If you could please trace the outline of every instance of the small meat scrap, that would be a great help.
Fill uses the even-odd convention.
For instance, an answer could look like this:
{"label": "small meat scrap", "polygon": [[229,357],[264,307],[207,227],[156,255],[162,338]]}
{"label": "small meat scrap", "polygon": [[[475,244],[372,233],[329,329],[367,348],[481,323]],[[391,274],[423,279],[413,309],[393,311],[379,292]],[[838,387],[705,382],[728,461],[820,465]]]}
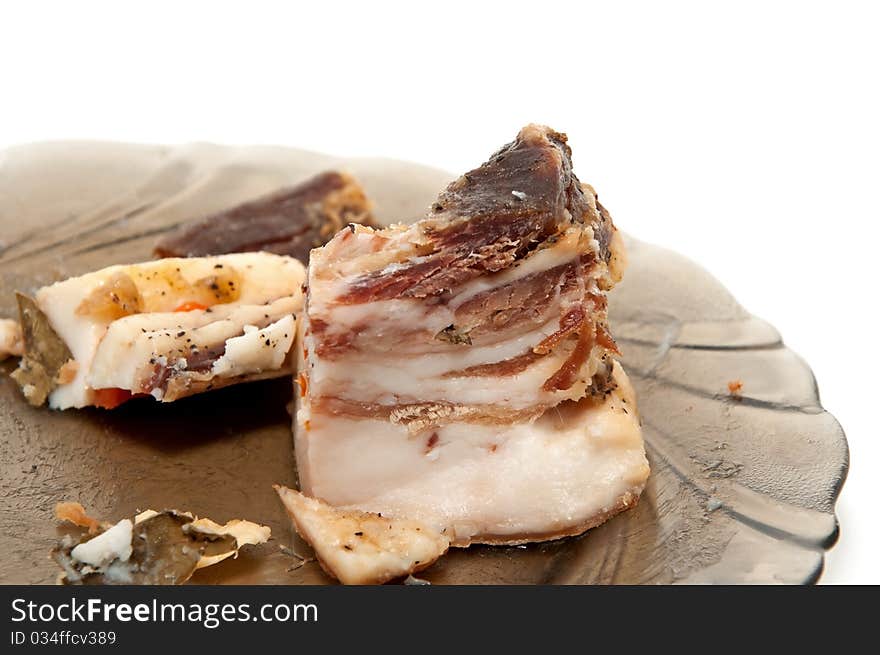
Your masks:
{"label": "small meat scrap", "polygon": [[174,258],[106,268],[38,289],[33,297],[17,294],[24,342],[24,355],[13,375],[27,401],[35,407],[46,403],[55,410],[91,406],[112,409],[137,396],[150,396],[164,403],[229,385],[292,374],[296,315],[302,308],[305,269],[296,259],[258,251],[200,258]]}
{"label": "small meat scrap", "polygon": [[11,356],[16,357],[22,356],[23,352],[23,339],[21,327],[19,323],[11,319],[0,319],[0,362]]}
{"label": "small meat scrap", "polygon": [[93,535],[110,527],[110,524],[106,524],[94,518],[87,515],[83,506],[77,502],[60,502],[56,504],[55,511],[56,519],[60,521],[66,521],[80,527],[87,528],[89,534]]}
{"label": "small meat scrap", "polygon": [[206,518],[198,519],[189,513],[175,510],[147,510],[130,519],[126,518],[114,524],[102,522],[88,516],[80,503],[67,502],[56,505],[56,518],[87,528],[88,532],[78,538],[66,535],[52,551],[51,556],[63,570],[59,581],[63,584],[106,584],[172,585],[185,583],[197,569],[215,564],[229,557],[236,557],[241,546],[265,543],[272,533],[268,527],[241,520],[233,520],[222,526]]}
{"label": "small meat scrap", "polygon": [[195,222],[185,224],[162,238],[154,250],[156,257],[190,257],[260,250],[293,257],[306,264],[312,248],[321,246],[348,223],[374,225],[370,203],[361,185],[349,174],[328,170],[300,184],[234,207]]}
{"label": "small meat scrap", "polygon": [[276,490],[301,537],[311,545],[322,568],[329,574],[345,584],[357,585],[380,584],[410,575],[428,567],[446,552],[450,544],[446,536],[419,521],[390,518],[377,514],[333,507],[317,499],[308,497],[294,490],[276,485]]}

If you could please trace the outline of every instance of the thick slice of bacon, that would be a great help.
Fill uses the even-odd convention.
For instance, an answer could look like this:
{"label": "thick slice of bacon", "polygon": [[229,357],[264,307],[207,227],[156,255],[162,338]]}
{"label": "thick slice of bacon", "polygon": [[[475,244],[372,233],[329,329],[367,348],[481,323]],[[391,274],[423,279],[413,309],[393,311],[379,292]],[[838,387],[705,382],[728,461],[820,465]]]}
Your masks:
{"label": "thick slice of bacon", "polygon": [[[462,176],[441,193],[422,221],[380,229],[351,225],[310,255],[305,316],[301,324],[303,349],[297,435],[297,459],[303,490],[333,504],[416,518],[455,535],[454,543],[519,541],[541,535],[569,534],[614,510],[621,498],[636,499],[647,471],[637,419],[613,424],[620,433],[622,469],[614,470],[613,458],[601,464],[581,425],[560,425],[544,419],[550,415],[605,422],[615,393],[621,406],[626,402],[616,389],[626,377],[614,360],[618,350],[608,330],[606,293],[620,278],[624,266],[622,240],[593,190],[575,177],[565,135],[531,124],[480,167]],[[527,493],[518,479],[530,479],[536,496],[547,502],[544,520],[526,502],[520,512],[506,490]],[[582,499],[583,491],[596,491],[594,499]],[[457,500],[441,503],[439,497],[451,494]],[[593,486],[591,475],[605,476]]]}

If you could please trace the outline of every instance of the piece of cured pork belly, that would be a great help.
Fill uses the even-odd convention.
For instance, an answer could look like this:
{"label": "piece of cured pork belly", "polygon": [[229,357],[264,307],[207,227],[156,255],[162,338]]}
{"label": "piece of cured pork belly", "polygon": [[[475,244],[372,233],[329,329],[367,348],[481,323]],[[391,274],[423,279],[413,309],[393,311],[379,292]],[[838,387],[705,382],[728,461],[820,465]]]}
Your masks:
{"label": "piece of cured pork belly", "polygon": [[378,230],[352,225],[311,254],[303,331],[296,432],[296,453],[302,490],[333,505],[421,521],[448,536],[454,546],[472,543],[521,543],[580,533],[635,503],[649,474],[632,389],[615,356],[619,351],[607,328],[606,293],[620,279],[624,263],[622,240],[594,192],[574,176],[565,135],[531,124],[483,165],[450,184],[420,222]]}
{"label": "piece of cured pork belly", "polygon": [[211,389],[248,381],[292,374],[296,317],[302,306],[302,286],[305,276],[304,268],[296,259],[267,253],[245,253],[211,257],[182,259],[172,258],[138,264],[113,266],[41,288],[31,297],[19,294],[19,308],[24,337],[24,356],[14,376],[31,405],[47,404],[56,409],[91,406],[112,408],[133,397],[145,394],[166,402]]}
{"label": "piece of cured pork belly", "polygon": [[262,251],[295,257],[307,265],[310,249],[324,244],[340,229],[348,223],[373,224],[371,205],[360,183],[348,173],[327,170],[299,184],[244,203],[194,222],[186,223],[165,235],[158,243],[154,251],[158,257],[186,257],[216,255],[237,252]]}

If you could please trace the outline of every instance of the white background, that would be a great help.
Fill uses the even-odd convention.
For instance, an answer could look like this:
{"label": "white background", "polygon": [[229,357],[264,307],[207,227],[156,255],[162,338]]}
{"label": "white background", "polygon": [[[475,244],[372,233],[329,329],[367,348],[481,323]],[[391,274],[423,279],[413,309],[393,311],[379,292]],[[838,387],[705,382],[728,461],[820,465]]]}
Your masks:
{"label": "white background", "polygon": [[56,138],[92,138],[161,143],[196,141],[284,144],[348,155],[382,155],[416,160],[459,172],[475,166],[527,122],[543,122],[569,134],[579,176],[593,184],[623,230],[687,254],[718,276],[751,311],[773,323],[814,368],[826,407],[839,418],[848,434],[853,463],[839,506],[842,537],[829,557],[824,582],[879,583],[877,479],[871,472],[879,457],[877,283],[880,159],[880,25],[876,4],[841,2],[620,3],[550,2],[378,2],[238,3],[235,9],[219,2],[6,3],[0,13],[0,146]]}

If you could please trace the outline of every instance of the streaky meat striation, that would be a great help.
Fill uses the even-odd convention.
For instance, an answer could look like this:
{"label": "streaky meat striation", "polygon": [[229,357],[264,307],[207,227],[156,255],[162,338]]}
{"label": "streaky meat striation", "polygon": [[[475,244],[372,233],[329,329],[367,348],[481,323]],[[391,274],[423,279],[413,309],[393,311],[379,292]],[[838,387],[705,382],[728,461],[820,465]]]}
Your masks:
{"label": "streaky meat striation", "polygon": [[361,185],[349,174],[328,170],[297,185],[242,204],[197,221],[185,224],[162,238],[153,251],[157,257],[189,257],[253,251],[264,251],[293,257],[307,265],[310,250],[324,244],[339,230],[348,223],[374,225],[369,202]]}
{"label": "streaky meat striation", "polygon": [[571,170],[571,152],[563,134],[531,126],[522,131],[517,140],[495,153],[486,164],[462,176],[441,193],[426,218],[419,223],[425,255],[398,267],[372,271],[352,281],[350,288],[336,299],[342,303],[356,303],[404,297],[423,298],[440,295],[474,278],[509,268],[537,248],[552,246],[552,239],[574,224],[592,227],[597,243],[597,255],[607,263],[611,255],[609,246],[614,228],[609,215],[600,209],[591,190],[583,188]]}
{"label": "streaky meat striation", "polygon": [[[597,333],[608,334],[605,292],[620,276],[609,262],[623,255],[610,218],[599,210],[594,194],[572,174],[570,150],[562,134],[531,125],[481,167],[462,176],[442,192],[425,219],[410,227],[399,226],[377,231],[353,227],[340,233],[324,248],[316,252],[311,262],[309,315],[310,327],[307,343],[324,365],[338,358],[347,362],[369,360],[371,355],[401,352],[410,357],[441,357],[450,363],[460,360],[468,365],[450,368],[436,377],[453,379],[455,371],[507,371],[512,374],[541,361],[546,376],[535,387],[550,392],[569,392],[562,397],[545,396],[535,405],[549,405],[581,397],[602,358],[617,352],[612,341],[596,339]],[[311,373],[314,392],[323,393],[323,366]],[[444,388],[435,401],[452,401]],[[554,370],[545,371],[549,362],[558,364]],[[351,399],[374,401],[357,394]],[[327,394],[345,398],[345,392]]]}
{"label": "streaky meat striation", "polygon": [[[302,359],[296,447],[302,489],[333,504],[415,518],[450,534],[453,544],[528,540],[528,535],[566,534],[634,503],[648,474],[637,420],[615,421],[606,416],[615,406],[635,408],[625,375],[614,359],[619,352],[608,328],[606,292],[620,279],[625,262],[621,238],[593,190],[574,175],[566,136],[545,127],[530,125],[480,167],[462,176],[445,189],[420,222],[377,230],[352,224],[310,255],[305,317],[302,322]],[[557,425],[543,418],[570,404],[570,418],[591,417],[617,435],[608,441],[617,445],[599,457],[580,425]],[[544,518],[534,515],[528,502],[518,510],[511,489],[527,494],[517,478],[529,479],[546,503]],[[615,474],[613,459],[603,459],[616,452],[626,464]],[[456,500],[439,502],[445,493]]]}

